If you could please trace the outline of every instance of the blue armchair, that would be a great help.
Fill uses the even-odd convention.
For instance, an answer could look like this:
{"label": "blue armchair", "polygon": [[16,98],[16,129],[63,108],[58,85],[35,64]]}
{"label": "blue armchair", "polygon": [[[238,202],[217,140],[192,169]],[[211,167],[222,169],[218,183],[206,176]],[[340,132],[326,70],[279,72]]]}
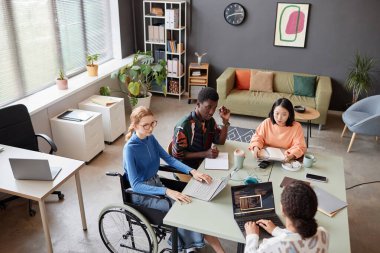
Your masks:
{"label": "blue armchair", "polygon": [[356,134],[360,134],[372,136],[376,136],[376,140],[378,140],[378,136],[380,136],[380,95],[377,95],[365,98],[357,102],[352,105],[343,113],[342,118],[345,124],[341,137],[343,137],[345,132],[347,128],[353,133],[347,152],[349,152],[356,136]]}

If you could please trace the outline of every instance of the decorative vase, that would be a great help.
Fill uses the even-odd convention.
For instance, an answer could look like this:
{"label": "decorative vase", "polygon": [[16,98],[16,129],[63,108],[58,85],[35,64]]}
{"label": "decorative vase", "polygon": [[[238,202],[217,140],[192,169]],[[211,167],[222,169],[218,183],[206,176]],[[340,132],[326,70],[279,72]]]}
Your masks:
{"label": "decorative vase", "polygon": [[62,80],[58,80],[57,78],[56,83],[56,84],[59,90],[64,90],[68,89],[68,80],[66,79]]}
{"label": "decorative vase", "polygon": [[89,76],[98,76],[98,65],[97,65],[93,64],[95,65],[90,66],[92,65],[88,65],[86,66],[88,73]]}

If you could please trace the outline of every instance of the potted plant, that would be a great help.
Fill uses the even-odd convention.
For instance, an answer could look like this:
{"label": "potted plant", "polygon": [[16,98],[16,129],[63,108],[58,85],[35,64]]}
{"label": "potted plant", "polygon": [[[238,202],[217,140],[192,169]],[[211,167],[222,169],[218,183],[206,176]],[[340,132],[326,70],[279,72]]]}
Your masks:
{"label": "potted plant", "polygon": [[98,65],[93,62],[97,61],[100,55],[101,54],[91,54],[93,55],[87,54],[86,58],[87,64],[86,69],[87,67],[88,75],[91,76],[98,76]]}
{"label": "potted plant", "polygon": [[64,74],[63,68],[59,70],[59,75],[56,80],[56,84],[59,90],[63,90],[68,89],[68,81]]}
{"label": "potted plant", "polygon": [[[161,89],[166,97],[166,86],[167,68],[166,61],[161,59],[157,62],[155,62],[151,52],[138,52],[134,55],[133,62],[121,68],[117,71],[111,74],[111,78],[118,78],[120,88],[119,92],[122,92],[128,95],[132,108],[141,104],[141,100],[145,101],[145,106],[149,107],[151,96],[150,90],[151,90],[153,80]],[[111,90],[108,86],[104,86],[100,88],[100,95],[110,95]]]}
{"label": "potted plant", "polygon": [[346,80],[346,89],[352,92],[352,104],[358,101],[359,96],[364,93],[368,94],[369,90],[370,90],[373,83],[372,78],[372,73],[375,63],[374,58],[366,56],[362,56],[358,53],[356,53],[354,63],[350,70],[350,71]]}

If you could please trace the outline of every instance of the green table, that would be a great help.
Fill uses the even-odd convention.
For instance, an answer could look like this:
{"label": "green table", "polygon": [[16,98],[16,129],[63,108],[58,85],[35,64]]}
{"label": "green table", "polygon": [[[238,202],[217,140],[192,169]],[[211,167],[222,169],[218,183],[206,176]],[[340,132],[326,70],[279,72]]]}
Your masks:
{"label": "green table", "polygon": [[[274,163],[273,168],[269,167],[263,170],[257,167],[257,163],[248,150],[248,144],[246,143],[231,141],[227,141],[225,145],[218,147],[221,152],[229,152],[230,171],[216,171],[204,169],[204,163],[201,164],[198,170],[209,174],[214,178],[220,178],[229,174],[233,169],[233,151],[237,148],[243,149],[246,153],[246,157],[243,169],[236,173],[229,182],[229,185],[210,202],[201,201],[193,198],[192,204],[183,205],[175,203],[163,220],[165,224],[198,232],[237,242],[238,242],[238,251],[242,251],[245,240],[233,217],[230,186],[243,184],[243,180],[249,175],[256,176],[262,181],[272,181],[273,184],[276,208],[276,212],[284,222],[284,218],[281,215],[280,197],[282,190],[279,186],[284,176],[300,179],[305,179],[306,172],[323,175],[329,179],[328,183],[311,182],[315,185],[333,194],[342,200],[346,201],[345,183],[344,176],[343,161],[341,157],[322,154],[315,154],[317,160],[312,169],[302,169],[296,172],[292,172],[283,170],[280,163]],[[347,207],[331,218],[318,211],[316,217],[318,224],[326,228],[330,235],[330,252],[350,252],[350,246]]]}

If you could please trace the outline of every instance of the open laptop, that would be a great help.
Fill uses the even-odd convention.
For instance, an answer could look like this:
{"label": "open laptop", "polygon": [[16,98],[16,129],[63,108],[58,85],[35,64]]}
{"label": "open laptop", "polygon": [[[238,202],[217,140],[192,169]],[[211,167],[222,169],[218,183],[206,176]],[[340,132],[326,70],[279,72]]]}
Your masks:
{"label": "open laptop", "polygon": [[[231,187],[231,193],[232,197],[233,209],[234,218],[243,234],[245,237],[245,231],[244,226],[247,221],[256,221],[262,219],[267,219],[271,220],[276,225],[280,227],[284,227],[283,224],[275,212],[275,208],[273,191],[272,182],[267,182],[263,183],[251,184],[246,185],[234,186]],[[272,236],[260,227],[260,238],[267,238]]]}
{"label": "open laptop", "polygon": [[62,169],[58,167],[50,167],[48,160],[44,159],[33,159],[13,158],[9,158],[9,160],[12,170],[15,179],[26,180],[38,180],[51,181],[55,179],[55,178]]}

